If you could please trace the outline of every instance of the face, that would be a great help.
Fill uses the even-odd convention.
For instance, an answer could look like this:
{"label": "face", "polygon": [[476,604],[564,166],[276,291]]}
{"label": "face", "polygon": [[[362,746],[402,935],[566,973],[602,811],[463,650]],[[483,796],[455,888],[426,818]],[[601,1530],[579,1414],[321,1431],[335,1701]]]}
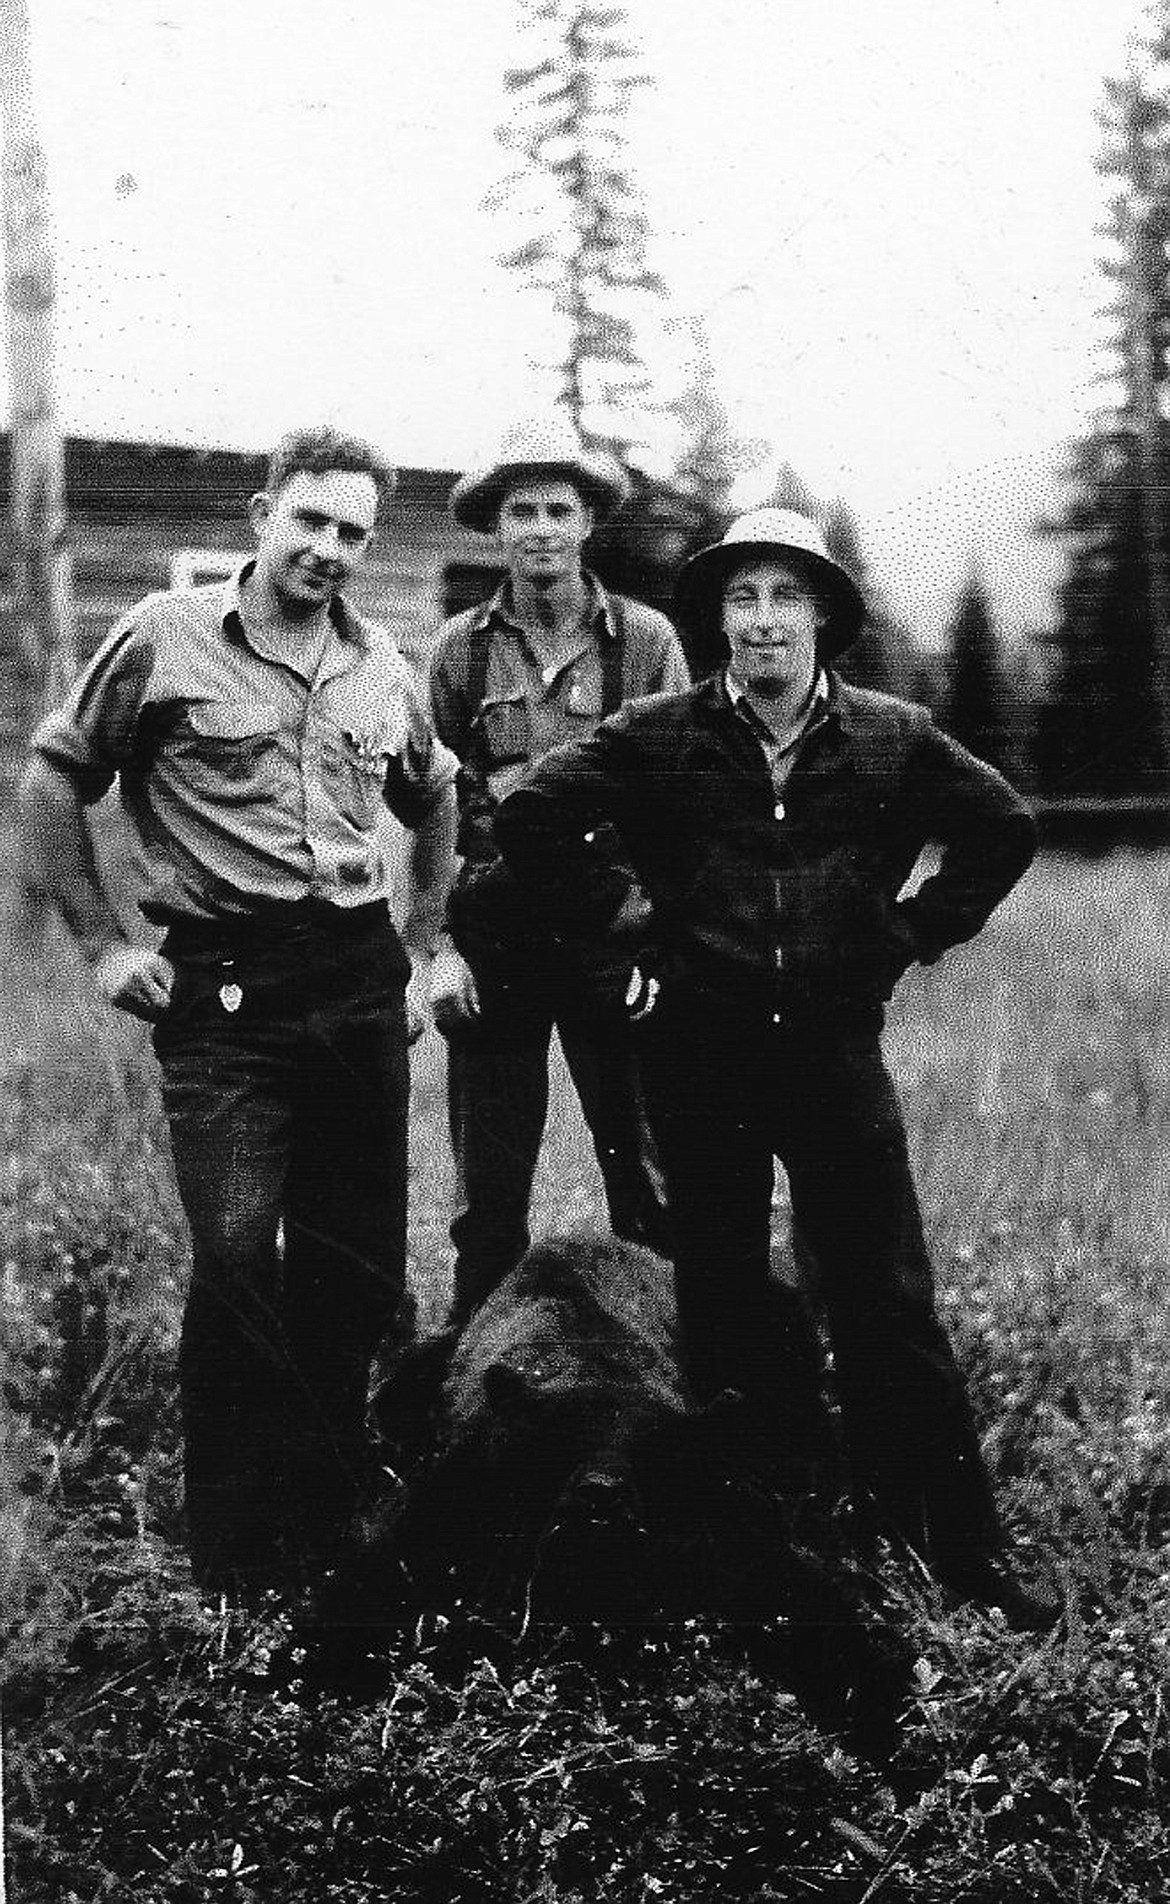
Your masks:
{"label": "face", "polygon": [[766,698],[803,699],[811,690],[817,673],[816,643],[823,612],[801,569],[777,559],[763,559],[737,568],[726,581],[723,594],[723,631],[729,646],[731,672],[744,687]]}
{"label": "face", "polygon": [[583,546],[593,527],[593,515],[573,483],[562,480],[536,480],[509,488],[500,505],[496,527],[513,578],[544,586],[579,573]]}
{"label": "face", "polygon": [[274,495],[264,491],[252,499],[251,513],[258,544],[255,573],[257,581],[272,592],[282,611],[292,619],[303,619],[321,607],[362,568],[373,537],[379,494],[373,477],[367,473],[337,470],[318,473],[297,470]]}

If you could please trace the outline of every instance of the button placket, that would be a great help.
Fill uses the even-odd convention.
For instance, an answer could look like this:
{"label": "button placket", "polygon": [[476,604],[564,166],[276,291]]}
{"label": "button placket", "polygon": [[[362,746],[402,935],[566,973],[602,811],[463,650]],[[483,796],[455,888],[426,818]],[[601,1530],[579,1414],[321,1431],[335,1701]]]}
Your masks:
{"label": "button placket", "polygon": [[[782,787],[773,776],[773,790],[775,797],[773,809],[774,820],[778,823],[784,822],[787,814],[786,802],[783,797]],[[783,970],[784,962],[784,954],[782,945],[777,943],[774,950],[774,969],[778,979]],[[773,1011],[772,1016],[772,1025],[779,1026],[783,1023],[783,1017],[781,1011]]]}
{"label": "button placket", "polygon": [[326,869],[329,858],[328,841],[328,821],[329,799],[324,786],[324,746],[322,736],[322,695],[318,686],[307,698],[301,730],[301,761],[305,822],[305,838],[314,866],[313,891],[317,892],[328,885]]}

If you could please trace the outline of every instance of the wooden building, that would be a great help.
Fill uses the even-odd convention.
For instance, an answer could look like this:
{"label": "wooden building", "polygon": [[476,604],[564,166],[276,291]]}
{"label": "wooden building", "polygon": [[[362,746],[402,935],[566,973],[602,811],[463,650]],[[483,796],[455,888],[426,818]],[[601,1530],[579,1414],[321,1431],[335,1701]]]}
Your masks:
{"label": "wooden building", "polygon": [[[66,445],[66,478],[80,652],[87,657],[120,614],[146,593],[188,576],[212,572],[211,557],[242,560],[251,545],[245,502],[262,484],[266,457],[243,452],[73,438]],[[451,523],[446,503],[457,472],[400,467],[398,490],[367,570],[354,594],[355,604],[385,624],[408,653],[420,660],[442,616],[489,592],[498,573],[489,543]],[[8,762],[18,753],[36,715],[36,687],[13,636],[7,554],[0,570],[0,746]],[[0,433],[0,493],[7,511],[8,436]]]}
{"label": "wooden building", "polygon": [[[251,544],[246,501],[264,483],[265,455],[230,450],[73,438],[66,444],[66,484],[80,655],[86,658],[119,615],[150,590],[215,572],[216,559],[243,559]],[[400,466],[398,491],[354,596],[355,603],[387,626],[409,656],[423,662],[442,617],[489,595],[501,572],[492,543],[453,524],[446,507],[458,472]],[[668,608],[671,579],[683,555],[696,544],[697,524],[692,511],[672,489],[634,470],[630,502],[596,539],[590,557],[606,583]],[[37,691],[13,634],[7,554],[0,556],[0,772],[9,771],[37,714]],[[0,431],[0,497],[7,518],[8,438]]]}

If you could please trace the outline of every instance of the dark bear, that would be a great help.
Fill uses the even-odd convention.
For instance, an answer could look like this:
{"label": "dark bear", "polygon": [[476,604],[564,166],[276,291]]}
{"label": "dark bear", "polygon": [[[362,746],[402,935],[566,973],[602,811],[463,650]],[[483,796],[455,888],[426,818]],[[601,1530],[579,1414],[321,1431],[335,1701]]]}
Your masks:
{"label": "dark bear", "polygon": [[814,1718],[887,1737],[906,1679],[906,1659],[868,1603],[819,1496],[829,1441],[817,1341],[798,1295],[777,1284],[774,1294],[773,1390],[765,1400],[727,1391],[701,1409],[688,1396],[677,1347],[671,1270],[654,1254],[611,1238],[579,1235],[547,1240],[531,1250],[452,1342],[434,1338],[405,1353],[380,1389],[374,1408],[387,1453],[387,1494],[367,1520],[360,1561],[347,1585],[358,1618],[404,1626],[430,1611],[492,1623],[515,1636],[540,1626],[586,1626],[644,1634],[698,1622],[736,1637],[759,1660],[775,1664]]}

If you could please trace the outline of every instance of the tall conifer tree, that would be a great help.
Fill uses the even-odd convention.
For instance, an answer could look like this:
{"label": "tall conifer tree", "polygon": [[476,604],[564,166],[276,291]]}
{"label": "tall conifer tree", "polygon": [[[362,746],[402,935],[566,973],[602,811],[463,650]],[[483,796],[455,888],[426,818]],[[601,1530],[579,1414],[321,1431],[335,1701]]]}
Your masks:
{"label": "tall conifer tree", "polygon": [[1001,768],[1005,766],[1012,716],[1006,704],[1008,690],[998,639],[984,584],[978,572],[973,572],[962,590],[947,635],[949,662],[944,724],[952,736],[984,760]]}
{"label": "tall conifer tree", "polygon": [[653,384],[644,359],[643,329],[666,286],[648,262],[651,231],[627,160],[625,123],[633,91],[651,83],[625,33],[625,9],[591,0],[522,0],[521,25],[529,60],[506,71],[504,83],[514,109],[497,136],[520,163],[488,201],[535,227],[500,260],[549,293],[562,323],[565,348],[558,364],[559,398],[570,410],[585,442],[614,450],[625,462],[644,443]]}
{"label": "tall conifer tree", "polygon": [[1041,789],[1050,796],[1116,797],[1160,789],[1170,751],[1170,506],[1170,433],[1162,416],[1169,393],[1170,289],[1166,249],[1170,238],[1170,111],[1166,95],[1170,21],[1141,70],[1107,83],[1100,120],[1106,137],[1098,168],[1117,184],[1101,234],[1110,247],[1100,266],[1115,292],[1104,314],[1110,321],[1108,373],[1114,394],[1087,437],[1074,449],[1068,473],[1072,497],[1061,519],[1042,526],[1069,547],[1049,695],[1037,722],[1036,763]]}

